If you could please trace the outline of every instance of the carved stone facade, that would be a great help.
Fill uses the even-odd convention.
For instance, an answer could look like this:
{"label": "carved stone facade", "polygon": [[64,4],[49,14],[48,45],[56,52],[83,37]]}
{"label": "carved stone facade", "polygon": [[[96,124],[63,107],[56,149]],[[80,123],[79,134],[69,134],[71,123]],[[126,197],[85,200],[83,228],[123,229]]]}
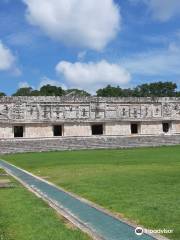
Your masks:
{"label": "carved stone facade", "polygon": [[0,100],[0,138],[12,138],[16,137],[33,138],[58,137],[63,136],[80,136],[103,135],[131,135],[135,134],[144,135],[175,134],[180,133],[180,98],[109,98],[87,97],[82,98],[72,97],[2,97]]}

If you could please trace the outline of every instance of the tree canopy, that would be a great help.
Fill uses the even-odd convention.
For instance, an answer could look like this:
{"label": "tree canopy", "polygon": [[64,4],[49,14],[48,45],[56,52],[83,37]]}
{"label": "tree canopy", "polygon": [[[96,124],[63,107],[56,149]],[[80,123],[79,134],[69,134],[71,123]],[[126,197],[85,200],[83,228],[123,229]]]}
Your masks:
{"label": "tree canopy", "polygon": [[2,92],[0,92],[0,97],[5,96],[6,96],[6,94]]}
{"label": "tree canopy", "polygon": [[139,85],[136,87],[132,89],[123,89],[118,86],[116,87],[109,85],[106,87],[102,89],[97,90],[97,96],[106,97],[171,97],[180,96],[180,92],[177,91],[177,86],[175,83],[171,82],[153,82],[155,83],[143,84]]}
{"label": "tree canopy", "polygon": [[90,93],[87,92],[83,90],[77,89],[71,89],[65,90],[60,87],[54,86],[48,84],[43,86],[38,90],[34,90],[30,87],[21,88],[16,91],[17,92],[12,95],[15,96],[61,96],[65,95],[78,96],[90,96]]}
{"label": "tree canopy", "polygon": [[43,86],[39,89],[41,90],[39,91],[41,96],[60,96],[64,95],[65,91],[60,87],[54,86],[52,86],[48,84],[48,85]]}
{"label": "tree canopy", "polygon": [[[170,82],[164,82],[158,81],[160,82],[147,83],[139,85],[133,88],[122,88],[118,86],[116,87],[109,85],[103,88],[96,91],[97,96],[102,97],[180,97],[180,92],[178,91],[176,83]],[[42,86],[39,90],[28,87],[20,88],[12,95],[15,96],[67,96],[91,96],[91,94],[84,90],[74,88],[65,90],[61,87],[49,85]],[[2,92],[0,92],[0,96],[5,96],[6,94]]]}
{"label": "tree canopy", "polygon": [[19,89],[16,91],[17,92],[12,95],[14,96],[31,96],[32,90],[34,90],[30,87],[24,87]]}

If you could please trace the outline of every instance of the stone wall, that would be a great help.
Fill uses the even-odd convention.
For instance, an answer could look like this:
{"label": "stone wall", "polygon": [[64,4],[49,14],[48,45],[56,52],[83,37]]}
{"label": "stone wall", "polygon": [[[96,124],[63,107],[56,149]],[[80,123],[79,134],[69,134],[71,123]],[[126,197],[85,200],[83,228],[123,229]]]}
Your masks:
{"label": "stone wall", "polygon": [[0,123],[0,138],[13,138],[14,134],[13,136],[13,130],[12,126],[7,123]]}
{"label": "stone wall", "polygon": [[29,138],[44,137],[53,137],[53,125],[62,125],[62,136],[92,136],[91,125],[99,123],[103,125],[103,135],[131,135],[131,124],[134,123],[138,125],[138,134],[153,135],[158,135],[163,133],[162,122],[169,123],[169,129],[168,134],[173,134],[180,133],[180,98],[119,98],[79,97],[0,97],[0,138],[14,138],[14,126],[21,125],[24,129],[24,133],[23,137]]}
{"label": "stone wall", "polygon": [[63,130],[64,136],[91,136],[91,125],[87,123],[83,123],[83,122],[81,123],[65,123],[63,126]]}
{"label": "stone wall", "polygon": [[53,137],[53,135],[52,126],[48,124],[38,124],[34,123],[36,124],[26,124],[25,126],[24,137],[28,138],[45,137]]}
{"label": "stone wall", "polygon": [[[162,134],[163,131],[162,126],[162,122],[142,122],[141,125],[141,134],[150,135]],[[170,130],[169,133],[171,130],[170,128]]]}
{"label": "stone wall", "polygon": [[131,133],[130,127],[130,123],[128,122],[107,122],[105,125],[105,135],[117,135],[121,136],[126,135],[130,135]]}

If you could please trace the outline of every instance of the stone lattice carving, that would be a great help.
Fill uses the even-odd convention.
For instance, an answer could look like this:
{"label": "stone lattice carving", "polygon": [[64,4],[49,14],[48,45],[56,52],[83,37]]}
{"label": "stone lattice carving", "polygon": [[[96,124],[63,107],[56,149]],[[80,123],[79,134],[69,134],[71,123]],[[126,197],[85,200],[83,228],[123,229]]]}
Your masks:
{"label": "stone lattice carving", "polygon": [[13,122],[37,122],[72,121],[104,121],[121,120],[125,121],[134,120],[140,121],[153,120],[180,120],[180,98],[160,98],[156,99],[146,98],[107,98],[87,97],[83,98],[51,97],[2,97],[0,100],[0,122],[12,121]]}

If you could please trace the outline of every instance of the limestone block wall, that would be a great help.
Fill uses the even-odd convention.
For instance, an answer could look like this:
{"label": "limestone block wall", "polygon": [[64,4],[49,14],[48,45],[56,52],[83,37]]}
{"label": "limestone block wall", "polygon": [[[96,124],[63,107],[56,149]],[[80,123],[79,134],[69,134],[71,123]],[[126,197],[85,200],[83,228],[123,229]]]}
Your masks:
{"label": "limestone block wall", "polygon": [[140,126],[140,134],[145,134],[149,135],[147,134],[154,135],[152,134],[158,135],[163,133],[162,124],[162,122],[142,122]]}
{"label": "limestone block wall", "polygon": [[[14,126],[22,126],[24,131],[23,137],[29,138],[58,136],[53,129],[53,125],[62,125],[62,136],[92,136],[91,124],[103,124],[103,135],[114,135],[127,136],[133,134],[145,134],[156,135],[163,134],[163,128],[162,123],[169,123],[169,131],[164,130],[164,134],[180,134],[180,98],[110,98],[88,97],[55,97],[4,97],[0,98],[0,138],[14,138]],[[134,126],[130,124],[138,124]]]}
{"label": "limestone block wall", "polygon": [[91,124],[87,123],[65,123],[64,126],[64,136],[91,136]]}
{"label": "limestone block wall", "polygon": [[180,122],[175,122],[173,125],[173,132],[176,133],[180,133]]}
{"label": "limestone block wall", "polygon": [[52,125],[46,124],[26,124],[25,126],[24,137],[29,138],[48,137],[53,137],[53,130]]}
{"label": "limestone block wall", "polygon": [[129,135],[131,134],[130,127],[130,122],[107,122],[105,125],[105,129],[104,131],[105,135]]}
{"label": "limestone block wall", "polygon": [[0,138],[13,138],[14,136],[13,129],[11,125],[7,124],[2,124],[1,122],[0,127]]}

